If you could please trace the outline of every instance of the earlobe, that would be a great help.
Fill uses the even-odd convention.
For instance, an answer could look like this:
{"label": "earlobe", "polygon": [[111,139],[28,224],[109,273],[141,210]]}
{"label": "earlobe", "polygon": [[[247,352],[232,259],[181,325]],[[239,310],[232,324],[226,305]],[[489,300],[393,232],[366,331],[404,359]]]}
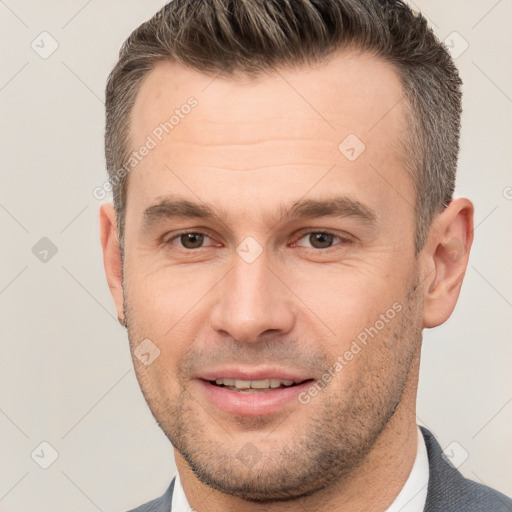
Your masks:
{"label": "earlobe", "polygon": [[446,209],[436,217],[430,230],[428,239],[425,245],[423,257],[430,264],[425,280],[425,287],[423,319],[423,326],[427,328],[435,327],[445,322],[451,314],[457,301],[467,266],[473,238],[473,217],[474,209],[472,203],[466,199],[457,199],[452,201]]}
{"label": "earlobe", "polygon": [[116,216],[114,208],[111,202],[100,206],[100,236],[103,253],[103,261],[108,284],[117,310],[117,315],[121,324],[125,325],[123,302],[122,275],[122,262],[120,249],[118,239],[118,235],[116,223]]}

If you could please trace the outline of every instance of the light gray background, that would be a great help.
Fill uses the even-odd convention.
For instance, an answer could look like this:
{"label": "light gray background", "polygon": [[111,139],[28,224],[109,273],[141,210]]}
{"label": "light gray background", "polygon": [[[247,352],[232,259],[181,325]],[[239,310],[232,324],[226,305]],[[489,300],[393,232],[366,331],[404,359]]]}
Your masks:
{"label": "light gray background", "polygon": [[[104,108],[103,101],[106,78],[116,60],[118,48],[131,31],[161,7],[164,1],[82,0],[56,1],[0,0],[0,32],[3,61],[0,68],[1,170],[0,205],[1,234],[0,289],[1,341],[0,368],[0,429],[1,433],[0,510],[6,512],[64,512],[123,511],[163,492],[175,470],[171,446],[151,416],[135,380],[125,331],[119,326],[104,275],[98,232],[98,202],[92,191],[106,181],[103,151]],[[476,239],[458,308],[445,326],[426,332],[417,421],[428,426],[457,463],[464,474],[512,495],[512,374],[510,370],[512,350],[512,251],[510,223],[512,215],[512,145],[511,0],[416,1],[439,35],[460,54],[466,40],[470,47],[456,59],[465,84],[462,148],[457,193],[472,198],[476,207]],[[48,237],[59,251],[43,263],[31,250],[42,237]],[[58,49],[45,60],[31,48],[32,41],[40,53],[51,48],[49,36],[38,36],[45,30],[58,42]],[[38,465],[51,462],[51,449],[39,444],[46,440],[58,453],[58,459],[46,470]]]}

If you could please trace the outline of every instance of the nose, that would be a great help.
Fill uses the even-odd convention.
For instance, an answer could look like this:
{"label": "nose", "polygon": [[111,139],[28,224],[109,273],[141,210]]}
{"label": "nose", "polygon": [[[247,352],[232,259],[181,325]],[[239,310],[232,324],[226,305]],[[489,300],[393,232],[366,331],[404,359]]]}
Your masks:
{"label": "nose", "polygon": [[280,276],[280,271],[270,267],[264,253],[255,261],[250,264],[234,254],[234,267],[219,284],[217,299],[215,304],[211,311],[211,327],[218,332],[231,337],[240,342],[251,343],[257,343],[268,338],[269,333],[277,336],[289,333],[295,324],[296,312],[293,300],[293,295],[282,281],[286,282],[285,275]]}

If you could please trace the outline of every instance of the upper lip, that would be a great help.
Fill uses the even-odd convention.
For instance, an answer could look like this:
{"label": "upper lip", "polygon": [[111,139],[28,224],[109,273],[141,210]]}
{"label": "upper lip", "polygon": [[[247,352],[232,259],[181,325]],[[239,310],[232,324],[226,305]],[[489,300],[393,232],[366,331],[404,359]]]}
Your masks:
{"label": "upper lip", "polygon": [[258,369],[254,368],[250,369],[233,368],[225,367],[227,368],[212,369],[198,374],[197,378],[209,381],[214,381],[218,379],[230,379],[248,381],[252,381],[272,379],[285,380],[290,380],[295,383],[299,383],[312,378],[311,376],[305,376],[303,372],[281,368],[264,368]]}

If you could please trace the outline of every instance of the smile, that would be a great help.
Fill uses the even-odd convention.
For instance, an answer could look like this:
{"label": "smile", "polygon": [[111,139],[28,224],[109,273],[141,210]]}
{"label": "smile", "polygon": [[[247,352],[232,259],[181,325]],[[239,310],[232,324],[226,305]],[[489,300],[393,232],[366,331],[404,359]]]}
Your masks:
{"label": "smile", "polygon": [[275,389],[291,387],[295,385],[295,381],[289,380],[274,379],[252,380],[223,379],[216,379],[212,384],[225,388],[232,391],[249,393],[260,392],[267,392]]}
{"label": "smile", "polygon": [[295,374],[286,375],[287,372],[278,372],[266,371],[259,375],[255,372],[244,375],[237,371],[220,371],[194,379],[197,391],[215,408],[229,415],[244,416],[264,416],[279,415],[302,406],[298,398],[299,394],[304,391],[310,386],[314,379],[309,378],[305,379]]}

